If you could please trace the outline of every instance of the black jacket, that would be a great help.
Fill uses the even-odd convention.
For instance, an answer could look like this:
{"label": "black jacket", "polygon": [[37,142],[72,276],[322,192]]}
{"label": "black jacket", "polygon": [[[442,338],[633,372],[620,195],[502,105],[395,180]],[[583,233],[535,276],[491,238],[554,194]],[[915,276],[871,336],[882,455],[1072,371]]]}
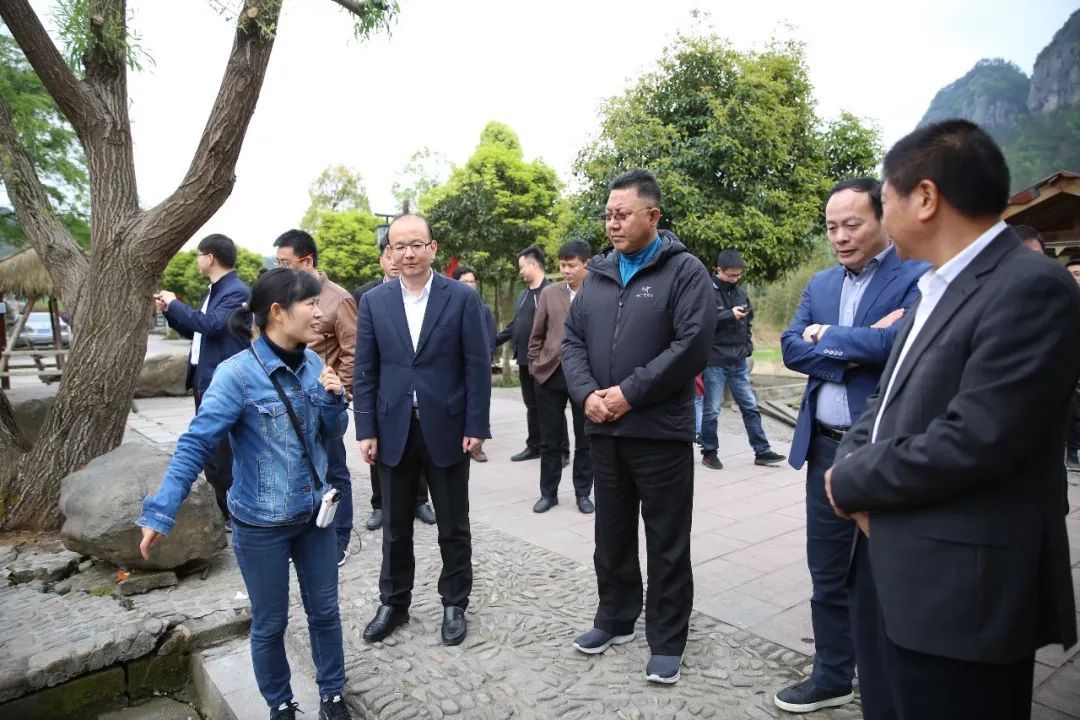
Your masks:
{"label": "black jacket", "polygon": [[[708,357],[708,366],[727,366],[736,365],[753,353],[752,334],[752,321],[753,313],[747,291],[742,285],[731,284],[713,275],[711,279],[715,294],[717,314],[716,332]],[[742,306],[749,314],[741,320],[735,318],[732,308]]]}
{"label": "black jacket", "polygon": [[514,356],[520,366],[527,367],[528,363],[528,346],[540,292],[551,283],[546,277],[536,289],[531,290],[527,287],[520,292],[516,300],[514,317],[496,337],[496,347],[511,339],[514,352]]}
{"label": "black jacket", "polygon": [[358,308],[362,296],[369,291],[383,284],[385,281],[385,277],[378,277],[353,290],[352,294],[357,303]]}
{"label": "black jacket", "polygon": [[694,406],[694,376],[704,368],[716,323],[712,289],[706,269],[671,232],[661,231],[661,245],[655,256],[634,275],[627,287],[622,285],[617,251],[593,257],[580,293],[571,305],[562,350],[562,366],[572,400],[582,407],[588,394],[618,384],[632,410],[616,422],[598,424],[586,421],[589,434],[669,440],[692,441],[695,435]]}
{"label": "black jacket", "polygon": [[201,342],[198,366],[188,365],[185,386],[200,394],[206,392],[218,364],[249,346],[250,340],[238,338],[229,330],[229,320],[234,311],[250,299],[250,290],[234,271],[230,271],[210,286],[206,312],[189,307],[179,300],[172,301],[164,313],[167,324],[185,338],[192,339],[195,333],[201,333]]}

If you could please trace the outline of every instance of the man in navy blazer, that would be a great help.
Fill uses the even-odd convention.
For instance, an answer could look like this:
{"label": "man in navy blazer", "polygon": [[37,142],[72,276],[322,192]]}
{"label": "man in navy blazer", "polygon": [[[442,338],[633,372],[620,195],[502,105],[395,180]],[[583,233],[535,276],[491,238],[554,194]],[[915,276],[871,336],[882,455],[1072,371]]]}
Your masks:
{"label": "man in navy blazer", "polygon": [[[200,275],[209,278],[210,286],[197,311],[178,300],[173,292],[159,291],[155,296],[155,307],[162,312],[168,324],[182,336],[192,340],[186,377],[186,388],[192,389],[197,411],[218,364],[246,348],[249,343],[244,339],[235,337],[228,329],[228,320],[234,312],[250,299],[250,290],[234,271],[237,255],[235,243],[223,234],[212,234],[202,239],[197,246],[196,262]],[[204,466],[205,477],[214,490],[221,512],[228,518],[226,495],[232,484],[232,453],[227,437],[216,453]]]}
{"label": "man in navy blazer", "polygon": [[484,328],[480,296],[468,286],[433,272],[431,266],[438,248],[427,220],[417,215],[403,215],[395,219],[388,230],[389,246],[400,271],[399,280],[386,283],[364,294],[359,308],[354,387],[356,431],[364,461],[377,464],[384,506],[383,559],[380,577],[380,608],[362,635],[370,642],[380,641],[408,619],[415,568],[412,538],[416,488],[421,470],[426,477],[436,513],[443,568],[438,585],[444,608],[442,638],[446,645],[458,645],[468,633],[464,614],[472,587],[471,536],[468,513],[469,452],[490,436],[490,352]]}
{"label": "man in navy blazer", "polygon": [[855,663],[846,581],[853,523],[835,516],[824,492],[824,473],[832,464],[838,443],[864,409],[891,350],[904,311],[918,298],[917,281],[927,266],[923,263],[901,261],[882,226],[881,184],[874,180],[862,178],[843,181],[831,188],[824,215],[829,242],[840,263],[815,275],[806,287],[790,327],[782,334],[782,350],[786,367],[809,375],[788,460],[798,470],[806,460],[807,560],[813,584],[811,610],[815,643],[814,667],[810,678],[778,692],[773,701],[780,709],[803,713],[852,701]]}

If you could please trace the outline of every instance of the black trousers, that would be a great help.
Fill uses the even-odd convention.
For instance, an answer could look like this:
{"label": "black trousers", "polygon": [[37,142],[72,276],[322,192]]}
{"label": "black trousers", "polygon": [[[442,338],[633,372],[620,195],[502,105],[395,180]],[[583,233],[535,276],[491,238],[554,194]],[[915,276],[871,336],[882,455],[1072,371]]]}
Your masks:
{"label": "black trousers", "polygon": [[[519,365],[519,377],[523,401],[526,406],[527,414],[527,434],[526,445],[529,450],[541,451],[542,438],[540,431],[537,385],[529,372],[527,365]],[[560,447],[563,455],[569,455],[570,450],[567,425],[564,416],[559,424],[561,428],[561,438]]]}
{"label": "black trousers", "polygon": [[1019,662],[1001,665],[963,661],[919,652],[898,646],[888,638],[869,563],[868,542],[861,536],[856,543],[851,585],[852,621],[864,720],[1027,720],[1031,715],[1034,654]]}
{"label": "black trousers", "polygon": [[556,499],[562,473],[562,453],[560,449],[559,428],[565,428],[565,406],[570,402],[574,429],[575,447],[573,463],[573,483],[576,497],[588,497],[592,492],[593,478],[589,438],[585,432],[583,408],[570,401],[564,375],[561,367],[545,382],[536,386],[541,439],[540,491],[542,496]]}
{"label": "black trousers", "polygon": [[471,545],[468,487],[470,460],[468,455],[462,454],[462,461],[444,469],[435,465],[423,439],[418,418],[414,415],[401,461],[394,467],[378,462],[384,507],[383,554],[380,578],[380,603],[403,609],[410,605],[415,571],[413,544],[414,515],[416,507],[417,486],[421,473],[426,475],[437,519],[438,537],[443,566],[438,585],[440,595],[444,606],[467,607],[472,586]]}
{"label": "black trousers", "polygon": [[[233,482],[232,468],[233,456],[228,435],[222,441],[214,455],[204,463],[203,470],[207,481],[214,490],[217,504],[226,520],[230,517],[227,506],[227,493]],[[197,413],[201,405],[203,395],[197,388],[193,388],[195,407]]]}
{"label": "black trousers", "polygon": [[[373,510],[382,509],[383,505],[382,500],[382,490],[378,475],[378,464],[370,465],[370,479],[372,491],[371,500],[371,506]],[[417,490],[415,507],[418,507],[428,502],[428,485],[422,472],[417,483]]]}
{"label": "black trousers", "polygon": [[594,626],[614,634],[630,634],[641,611],[643,590],[638,551],[638,514],[644,519],[647,550],[646,638],[653,655],[681,655],[685,648],[693,599],[693,582],[690,552],[694,460],[692,446],[689,441],[667,441],[592,435],[591,448],[595,482],[595,563],[599,600]]}
{"label": "black trousers", "polygon": [[1067,445],[1067,451],[1071,457],[1080,454],[1080,392],[1074,391],[1071,408],[1071,412]]}

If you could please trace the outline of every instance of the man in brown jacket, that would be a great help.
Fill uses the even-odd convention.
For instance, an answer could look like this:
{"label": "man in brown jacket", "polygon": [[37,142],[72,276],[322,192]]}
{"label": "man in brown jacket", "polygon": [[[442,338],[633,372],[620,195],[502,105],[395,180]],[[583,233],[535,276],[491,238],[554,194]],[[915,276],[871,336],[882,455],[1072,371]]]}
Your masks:
{"label": "man in brown jacket", "polygon": [[[561,347],[564,337],[565,322],[573,300],[582,287],[591,253],[588,243],[581,240],[571,240],[559,249],[559,266],[565,281],[544,288],[539,298],[528,346],[529,373],[535,379],[541,441],[541,457],[540,498],[533,507],[534,512],[543,513],[559,502],[557,496],[562,470],[561,437],[566,403],[570,400],[561,365]],[[588,437],[584,430],[584,409],[571,401],[575,443],[573,466],[573,481],[578,509],[583,513],[592,513],[595,509],[590,497],[593,481]]]}
{"label": "man in brown jacket", "polygon": [[[349,292],[329,279],[317,266],[318,254],[316,243],[308,232],[293,229],[275,239],[276,265],[311,274],[320,280],[322,287],[318,307],[322,313],[321,324],[322,338],[309,344],[308,348],[317,353],[327,366],[331,367],[341,379],[343,387],[352,388],[357,322],[357,303]],[[323,438],[328,460],[327,481],[342,493],[334,521],[337,538],[337,565],[342,565],[350,554],[348,548],[353,526],[353,512],[351,478],[347,467],[343,436]]]}

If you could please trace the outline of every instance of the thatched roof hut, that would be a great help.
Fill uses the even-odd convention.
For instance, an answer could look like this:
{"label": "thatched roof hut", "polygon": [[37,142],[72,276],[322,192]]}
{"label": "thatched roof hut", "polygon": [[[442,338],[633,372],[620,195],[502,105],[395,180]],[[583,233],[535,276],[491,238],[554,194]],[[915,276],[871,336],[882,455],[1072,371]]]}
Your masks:
{"label": "thatched roof hut", "polygon": [[9,293],[24,297],[39,296],[54,296],[54,287],[52,279],[36,252],[31,248],[26,248],[7,257],[0,261],[0,294]]}

